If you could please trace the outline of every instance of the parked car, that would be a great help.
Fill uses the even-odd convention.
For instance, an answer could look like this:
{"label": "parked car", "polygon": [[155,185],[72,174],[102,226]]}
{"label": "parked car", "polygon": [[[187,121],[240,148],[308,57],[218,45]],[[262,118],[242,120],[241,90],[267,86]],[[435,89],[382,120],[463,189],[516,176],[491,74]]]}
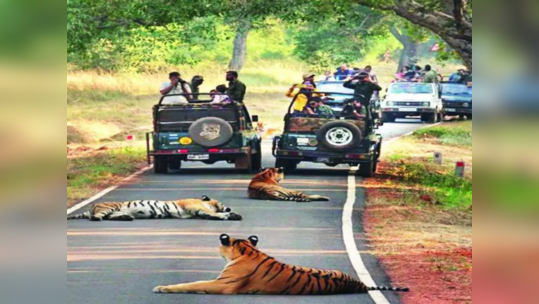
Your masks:
{"label": "parked car", "polygon": [[390,85],[384,100],[381,106],[383,122],[395,122],[395,119],[416,116],[420,116],[422,121],[430,123],[435,123],[442,120],[443,111],[442,94],[440,85],[432,83],[397,82]]}
{"label": "parked car", "polygon": [[[292,109],[296,98],[294,98],[284,119],[285,123],[283,134],[274,138],[273,147],[273,154],[276,159],[275,167],[282,167],[287,171],[295,170],[300,162],[322,163],[332,167],[342,164],[348,164],[352,166],[360,165],[359,174],[364,177],[371,177],[376,170],[382,147],[382,136],[374,132],[378,126],[371,114],[364,118],[348,117],[343,117],[340,112],[335,112],[336,118],[328,118],[305,114],[293,114]],[[336,102],[332,106],[343,108],[344,99],[353,98],[353,94],[338,93],[343,98],[338,106]],[[319,92],[323,94],[331,96],[336,92]],[[367,113],[371,113],[368,108]]]}
{"label": "parked car", "polygon": [[[210,100],[198,100],[186,105],[162,105],[163,97],[153,108],[153,115],[154,131],[147,134],[147,147],[148,163],[153,156],[154,172],[160,174],[167,173],[169,169],[180,170],[182,162],[189,161],[211,164],[221,161],[235,164],[236,168],[251,171],[260,170],[262,158],[261,138],[253,127],[253,122],[258,122],[257,115],[251,118],[246,107],[242,104],[233,103],[225,105],[210,104]],[[210,94],[199,94],[200,99]]]}
{"label": "parked car", "polygon": [[468,119],[472,119],[472,87],[466,84],[452,83],[442,83],[442,97],[444,108],[444,115],[453,116],[458,116],[462,119],[465,115]]}

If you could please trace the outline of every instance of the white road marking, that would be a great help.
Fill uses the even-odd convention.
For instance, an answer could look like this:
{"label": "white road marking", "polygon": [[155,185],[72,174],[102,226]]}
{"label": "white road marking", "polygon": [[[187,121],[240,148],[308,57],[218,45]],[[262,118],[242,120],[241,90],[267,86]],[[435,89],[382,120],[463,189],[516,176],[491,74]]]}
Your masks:
{"label": "white road marking", "polygon": [[[343,235],[345,246],[352,264],[360,280],[366,285],[370,287],[374,287],[377,286],[374,280],[366,267],[357,247],[354,236],[353,223],[353,214],[357,191],[356,190],[356,175],[358,167],[351,167],[348,178],[348,185],[347,200],[344,207],[342,220],[343,222]],[[372,291],[368,293],[376,304],[390,304],[386,297],[379,291]],[[384,144],[388,144],[403,137],[412,135],[415,131],[396,137],[384,142]],[[415,130],[430,128],[441,124],[443,123],[438,123]]]}
{"label": "white road marking", "polygon": [[[118,185],[107,188],[90,198],[68,209],[67,210],[67,215],[69,215],[74,212],[78,210],[83,208],[93,202],[99,199],[105,195],[115,190],[120,186]],[[146,171],[152,168],[154,166],[151,166],[144,168],[129,176],[122,180],[119,184],[122,184],[133,179],[134,178],[142,174]]]}
{"label": "white road marking", "polygon": [[[353,223],[353,217],[354,205],[356,201],[356,173],[359,167],[352,167],[349,173],[348,180],[348,187],[347,200],[343,212],[343,234],[345,246],[353,266],[360,280],[366,285],[370,287],[377,286],[365,265],[357,247],[354,236]],[[388,300],[385,297],[380,291],[368,292],[376,304],[389,304]]]}

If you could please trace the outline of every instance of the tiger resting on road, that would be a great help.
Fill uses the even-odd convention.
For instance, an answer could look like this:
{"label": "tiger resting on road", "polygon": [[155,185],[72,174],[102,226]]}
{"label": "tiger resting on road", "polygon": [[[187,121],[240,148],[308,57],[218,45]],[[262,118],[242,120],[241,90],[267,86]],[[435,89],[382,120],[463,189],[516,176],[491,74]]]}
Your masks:
{"label": "tiger resting on road", "polygon": [[272,295],[325,295],[365,293],[376,290],[385,291],[408,292],[408,288],[368,287],[363,283],[340,271],[322,270],[289,265],[281,263],[257,249],[258,237],[252,236],[247,240],[233,239],[224,233],[220,238],[222,245],[219,249],[221,256],[226,260],[227,264],[217,279],[212,281],[204,281],[168,286],[159,286],[154,289],[154,293],[224,294],[222,295],[247,294]]}
{"label": "tiger resting on road", "polygon": [[251,182],[248,189],[248,196],[250,199],[265,200],[292,201],[301,202],[324,201],[329,201],[329,198],[318,195],[307,195],[298,191],[289,190],[283,187],[279,186],[279,182],[284,179],[284,168],[270,168],[268,169],[262,169],[262,172],[256,175]]}
{"label": "tiger resting on road", "polygon": [[93,221],[100,221],[104,220],[117,221],[132,221],[136,219],[164,219],[168,218],[181,219],[197,218],[209,220],[222,220],[237,221],[242,220],[242,216],[232,212],[231,208],[227,207],[219,202],[203,195],[202,200],[198,199],[187,199],[175,201],[167,201],[145,200],[125,202],[119,202],[99,203],[92,206],[89,212],[84,213],[67,217],[67,220],[84,219],[89,219]]}

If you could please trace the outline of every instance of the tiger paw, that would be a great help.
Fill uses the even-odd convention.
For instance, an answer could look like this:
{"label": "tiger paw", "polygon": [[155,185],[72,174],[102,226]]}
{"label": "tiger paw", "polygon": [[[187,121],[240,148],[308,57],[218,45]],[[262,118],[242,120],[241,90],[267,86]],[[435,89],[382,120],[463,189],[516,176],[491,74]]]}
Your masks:
{"label": "tiger paw", "polygon": [[168,293],[167,287],[165,286],[157,286],[159,287],[155,287],[153,290],[154,293]]}
{"label": "tiger paw", "polygon": [[99,217],[92,216],[90,220],[94,222],[99,222],[103,221],[103,218]]}
{"label": "tiger paw", "polygon": [[240,221],[244,218],[242,216],[236,213],[232,213],[234,212],[230,213],[229,214],[227,220],[234,221]]}

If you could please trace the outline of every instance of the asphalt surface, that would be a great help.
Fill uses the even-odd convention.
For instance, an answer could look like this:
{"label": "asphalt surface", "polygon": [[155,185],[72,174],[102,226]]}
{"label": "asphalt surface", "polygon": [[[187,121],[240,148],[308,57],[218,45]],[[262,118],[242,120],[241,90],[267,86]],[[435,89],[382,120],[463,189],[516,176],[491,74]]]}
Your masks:
{"label": "asphalt surface", "polygon": [[[158,295],[151,292],[155,286],[215,279],[226,264],[218,254],[219,234],[226,233],[235,238],[246,238],[252,235],[260,237],[259,248],[284,263],[316,268],[342,270],[357,278],[343,243],[342,226],[342,211],[347,198],[347,179],[350,169],[345,166],[333,168],[314,164],[302,164],[294,174],[288,175],[283,183],[285,187],[330,197],[332,202],[299,203],[255,201],[246,198],[246,189],[252,176],[248,174],[239,174],[228,164],[209,166],[192,163],[184,166],[183,170],[165,175],[154,175],[150,170],[128,184],[123,185],[96,202],[150,199],[155,200],[172,200],[206,195],[219,200],[245,217],[242,222],[224,222],[197,220],[140,220],[132,222],[92,222],[85,220],[67,221],[67,303],[130,303],[307,303],[375,303],[369,295],[347,295],[316,297],[184,295]],[[354,230],[356,242],[369,271],[378,285],[388,285],[389,281],[376,259],[364,252],[369,250],[363,238],[362,214],[366,199],[358,176],[357,200],[354,211]],[[408,121],[404,123],[387,124],[379,130],[386,140],[408,133],[425,125]],[[263,166],[272,168],[274,161],[266,143]],[[399,303],[398,297],[392,293],[383,293],[390,303]],[[76,212],[87,211],[88,207]]]}

